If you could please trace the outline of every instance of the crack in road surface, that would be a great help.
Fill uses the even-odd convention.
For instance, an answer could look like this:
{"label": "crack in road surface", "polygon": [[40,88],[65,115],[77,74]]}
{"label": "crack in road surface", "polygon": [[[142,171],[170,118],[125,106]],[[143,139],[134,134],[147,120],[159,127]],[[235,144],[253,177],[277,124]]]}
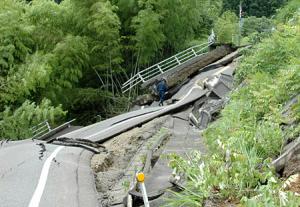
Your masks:
{"label": "crack in road surface", "polygon": [[44,153],[46,150],[45,144],[41,143],[40,143],[35,144],[41,147],[41,148],[39,152],[39,158],[38,156],[39,160],[42,160],[43,156],[44,158]]}

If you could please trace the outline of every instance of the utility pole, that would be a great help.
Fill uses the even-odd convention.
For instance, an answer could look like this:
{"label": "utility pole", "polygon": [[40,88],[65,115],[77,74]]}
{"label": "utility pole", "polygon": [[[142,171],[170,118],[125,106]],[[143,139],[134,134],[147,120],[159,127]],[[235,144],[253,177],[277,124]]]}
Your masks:
{"label": "utility pole", "polygon": [[241,36],[242,30],[242,1],[240,1],[239,8],[239,28],[238,43],[239,47],[241,43],[242,34]]}

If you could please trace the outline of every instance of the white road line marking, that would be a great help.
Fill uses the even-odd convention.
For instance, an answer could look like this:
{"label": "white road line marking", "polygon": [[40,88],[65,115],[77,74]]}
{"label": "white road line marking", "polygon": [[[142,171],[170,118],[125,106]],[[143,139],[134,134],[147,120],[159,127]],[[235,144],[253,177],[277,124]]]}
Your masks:
{"label": "white road line marking", "polygon": [[33,195],[29,204],[28,207],[38,207],[44,190],[46,183],[48,175],[52,160],[53,160],[59,151],[63,149],[65,147],[63,146],[59,146],[61,147],[57,147],[47,159],[44,164],[42,170],[39,180],[38,184]]}

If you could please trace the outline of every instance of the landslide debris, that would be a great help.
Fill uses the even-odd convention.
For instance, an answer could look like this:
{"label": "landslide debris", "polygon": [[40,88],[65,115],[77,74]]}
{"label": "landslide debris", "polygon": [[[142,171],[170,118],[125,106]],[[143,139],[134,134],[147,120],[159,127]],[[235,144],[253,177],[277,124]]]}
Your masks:
{"label": "landslide debris", "polygon": [[143,144],[159,130],[166,119],[166,117],[160,117],[149,122],[139,127],[134,128],[111,139],[102,144],[107,149],[106,153],[95,154],[91,161],[91,166],[95,174],[97,191],[99,192],[99,201],[102,206],[108,206],[110,201],[108,200],[110,199],[108,195],[109,192],[120,179],[124,176],[125,171],[129,164],[131,160]]}

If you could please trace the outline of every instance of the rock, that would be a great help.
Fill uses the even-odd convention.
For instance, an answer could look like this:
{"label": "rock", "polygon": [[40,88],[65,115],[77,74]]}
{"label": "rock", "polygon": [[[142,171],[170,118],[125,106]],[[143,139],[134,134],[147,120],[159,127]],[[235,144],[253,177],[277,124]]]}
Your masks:
{"label": "rock", "polygon": [[[274,165],[276,171],[279,172],[284,168],[291,159],[292,158],[300,152],[300,137],[294,141],[293,144],[289,145],[289,148],[282,154],[276,159],[271,163]],[[285,174],[288,176],[288,173]],[[291,168],[294,169],[294,167]],[[286,169],[285,170],[286,172]]]}
{"label": "rock", "polygon": [[208,125],[211,120],[212,120],[212,116],[217,112],[218,112],[222,109],[225,104],[227,99],[221,99],[209,98],[209,99],[204,102],[205,103],[199,102],[197,103],[202,105],[200,106],[198,105],[194,106],[194,108],[190,114],[189,117],[190,122],[201,130],[205,129]]}
{"label": "rock", "polygon": [[150,104],[154,101],[155,101],[157,97],[154,95],[150,94],[146,94],[144,95],[138,96],[134,102],[133,101],[133,105],[137,105],[141,106],[142,105],[146,105]]}

